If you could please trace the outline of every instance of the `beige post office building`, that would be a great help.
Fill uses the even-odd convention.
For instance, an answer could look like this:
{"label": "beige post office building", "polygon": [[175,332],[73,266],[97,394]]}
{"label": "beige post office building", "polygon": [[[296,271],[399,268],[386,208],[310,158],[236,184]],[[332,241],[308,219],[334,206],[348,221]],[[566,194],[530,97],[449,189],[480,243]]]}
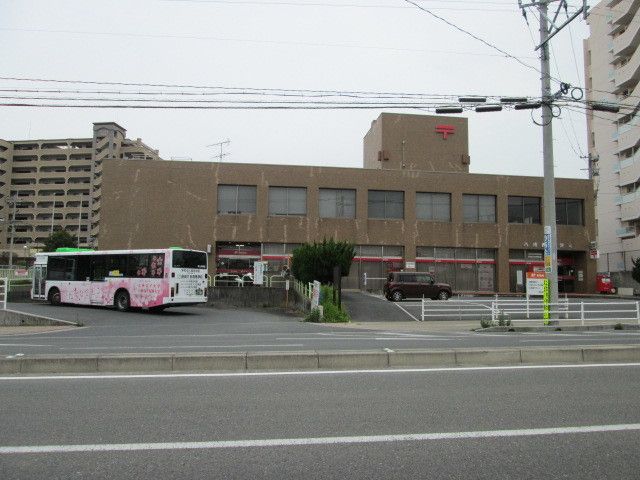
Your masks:
{"label": "beige post office building", "polygon": [[[454,291],[523,292],[527,272],[543,268],[543,183],[540,177],[469,174],[468,124],[465,118],[382,113],[364,137],[363,168],[167,161],[152,159],[103,158],[98,245],[101,249],[154,247],[176,245],[209,251],[211,272],[250,272],[255,260],[267,261],[268,271],[280,272],[297,245],[329,238],[354,242],[357,252],[345,287],[378,289],[388,271],[402,269],[434,272],[438,280],[451,283]],[[589,247],[595,239],[593,189],[589,180],[556,179],[556,199],[560,291],[593,292],[595,287],[596,261],[589,258]]]}

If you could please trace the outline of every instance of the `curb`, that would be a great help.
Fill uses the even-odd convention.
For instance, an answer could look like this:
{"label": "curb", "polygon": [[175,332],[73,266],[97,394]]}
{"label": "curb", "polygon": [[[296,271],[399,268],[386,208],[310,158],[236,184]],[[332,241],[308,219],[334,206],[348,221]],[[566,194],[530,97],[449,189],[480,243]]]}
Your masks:
{"label": "curb", "polygon": [[217,372],[234,372],[276,370],[292,370],[385,369],[414,367],[501,366],[528,364],[605,363],[640,362],[640,345],[615,346],[563,347],[553,348],[540,347],[485,349],[481,348],[428,350],[424,349],[385,351],[374,350],[360,351],[312,351],[278,352],[208,353],[78,355],[70,356],[39,355],[1,358],[0,363],[0,374],[83,373]]}
{"label": "curb", "polygon": [[[496,326],[474,329],[474,333],[481,333],[485,332],[489,333],[496,332],[506,332],[510,333],[515,332],[550,332],[552,333],[558,331],[612,331],[616,330],[613,324],[597,325],[572,325],[564,326],[557,324],[553,325],[545,326]],[[640,330],[640,324],[635,323],[631,324],[621,324],[622,326],[621,330]]]}

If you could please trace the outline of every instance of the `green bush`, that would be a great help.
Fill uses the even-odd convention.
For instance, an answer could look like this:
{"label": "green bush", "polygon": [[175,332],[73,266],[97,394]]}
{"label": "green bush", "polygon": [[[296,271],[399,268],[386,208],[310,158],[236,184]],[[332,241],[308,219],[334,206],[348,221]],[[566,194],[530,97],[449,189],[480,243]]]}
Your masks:
{"label": "green bush", "polygon": [[481,318],[480,323],[482,328],[487,328],[492,326],[492,321],[490,317],[486,316]]}
{"label": "green bush", "polygon": [[316,308],[311,310],[304,320],[306,322],[319,323],[320,321],[320,310]]}
{"label": "green bush", "polygon": [[618,323],[614,325],[614,330],[622,330],[624,329],[624,325],[623,327],[622,323]]}

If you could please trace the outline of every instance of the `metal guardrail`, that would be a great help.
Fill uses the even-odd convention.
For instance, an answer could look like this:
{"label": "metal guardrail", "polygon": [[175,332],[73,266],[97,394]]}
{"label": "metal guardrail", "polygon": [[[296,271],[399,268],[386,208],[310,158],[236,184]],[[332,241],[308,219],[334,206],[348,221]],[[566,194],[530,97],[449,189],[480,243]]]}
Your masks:
{"label": "metal guardrail", "polygon": [[520,323],[535,323],[544,322],[546,314],[552,319],[560,324],[567,323],[584,325],[594,322],[604,323],[609,322],[632,322],[640,324],[640,301],[615,301],[605,302],[571,301],[566,298],[557,303],[549,304],[548,310],[540,299],[524,299],[518,300],[497,298],[485,301],[474,299],[451,299],[447,301],[436,301],[424,299],[412,305],[419,305],[421,309],[421,321],[438,318],[478,320],[483,318],[490,319],[492,323],[497,323],[501,319],[509,321],[513,324]]}

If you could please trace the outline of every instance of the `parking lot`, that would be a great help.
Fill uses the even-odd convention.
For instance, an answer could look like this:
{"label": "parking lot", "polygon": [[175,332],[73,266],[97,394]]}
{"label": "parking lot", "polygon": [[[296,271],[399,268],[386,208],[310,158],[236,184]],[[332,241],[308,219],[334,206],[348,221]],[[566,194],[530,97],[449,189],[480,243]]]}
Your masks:
{"label": "parking lot", "polygon": [[[339,325],[304,323],[299,317],[287,315],[276,311],[189,307],[170,309],[160,314],[139,311],[117,312],[107,308],[63,306],[54,308],[46,304],[10,304],[9,308],[62,319],[82,322],[84,326],[59,331],[34,334],[4,334],[0,329],[0,355],[136,353],[266,351],[347,350],[392,350],[422,348],[450,348],[612,344],[640,344],[640,331],[524,333],[510,333],[480,334],[470,331],[469,322],[443,321],[416,322],[412,317],[416,311],[415,302],[391,303],[379,297],[357,293],[354,298],[368,305],[368,309],[379,313],[377,322],[364,322],[356,317],[352,325]],[[348,294],[345,298],[348,305],[354,305]],[[395,316],[384,315],[390,310]],[[480,322],[471,322],[476,328]]]}

